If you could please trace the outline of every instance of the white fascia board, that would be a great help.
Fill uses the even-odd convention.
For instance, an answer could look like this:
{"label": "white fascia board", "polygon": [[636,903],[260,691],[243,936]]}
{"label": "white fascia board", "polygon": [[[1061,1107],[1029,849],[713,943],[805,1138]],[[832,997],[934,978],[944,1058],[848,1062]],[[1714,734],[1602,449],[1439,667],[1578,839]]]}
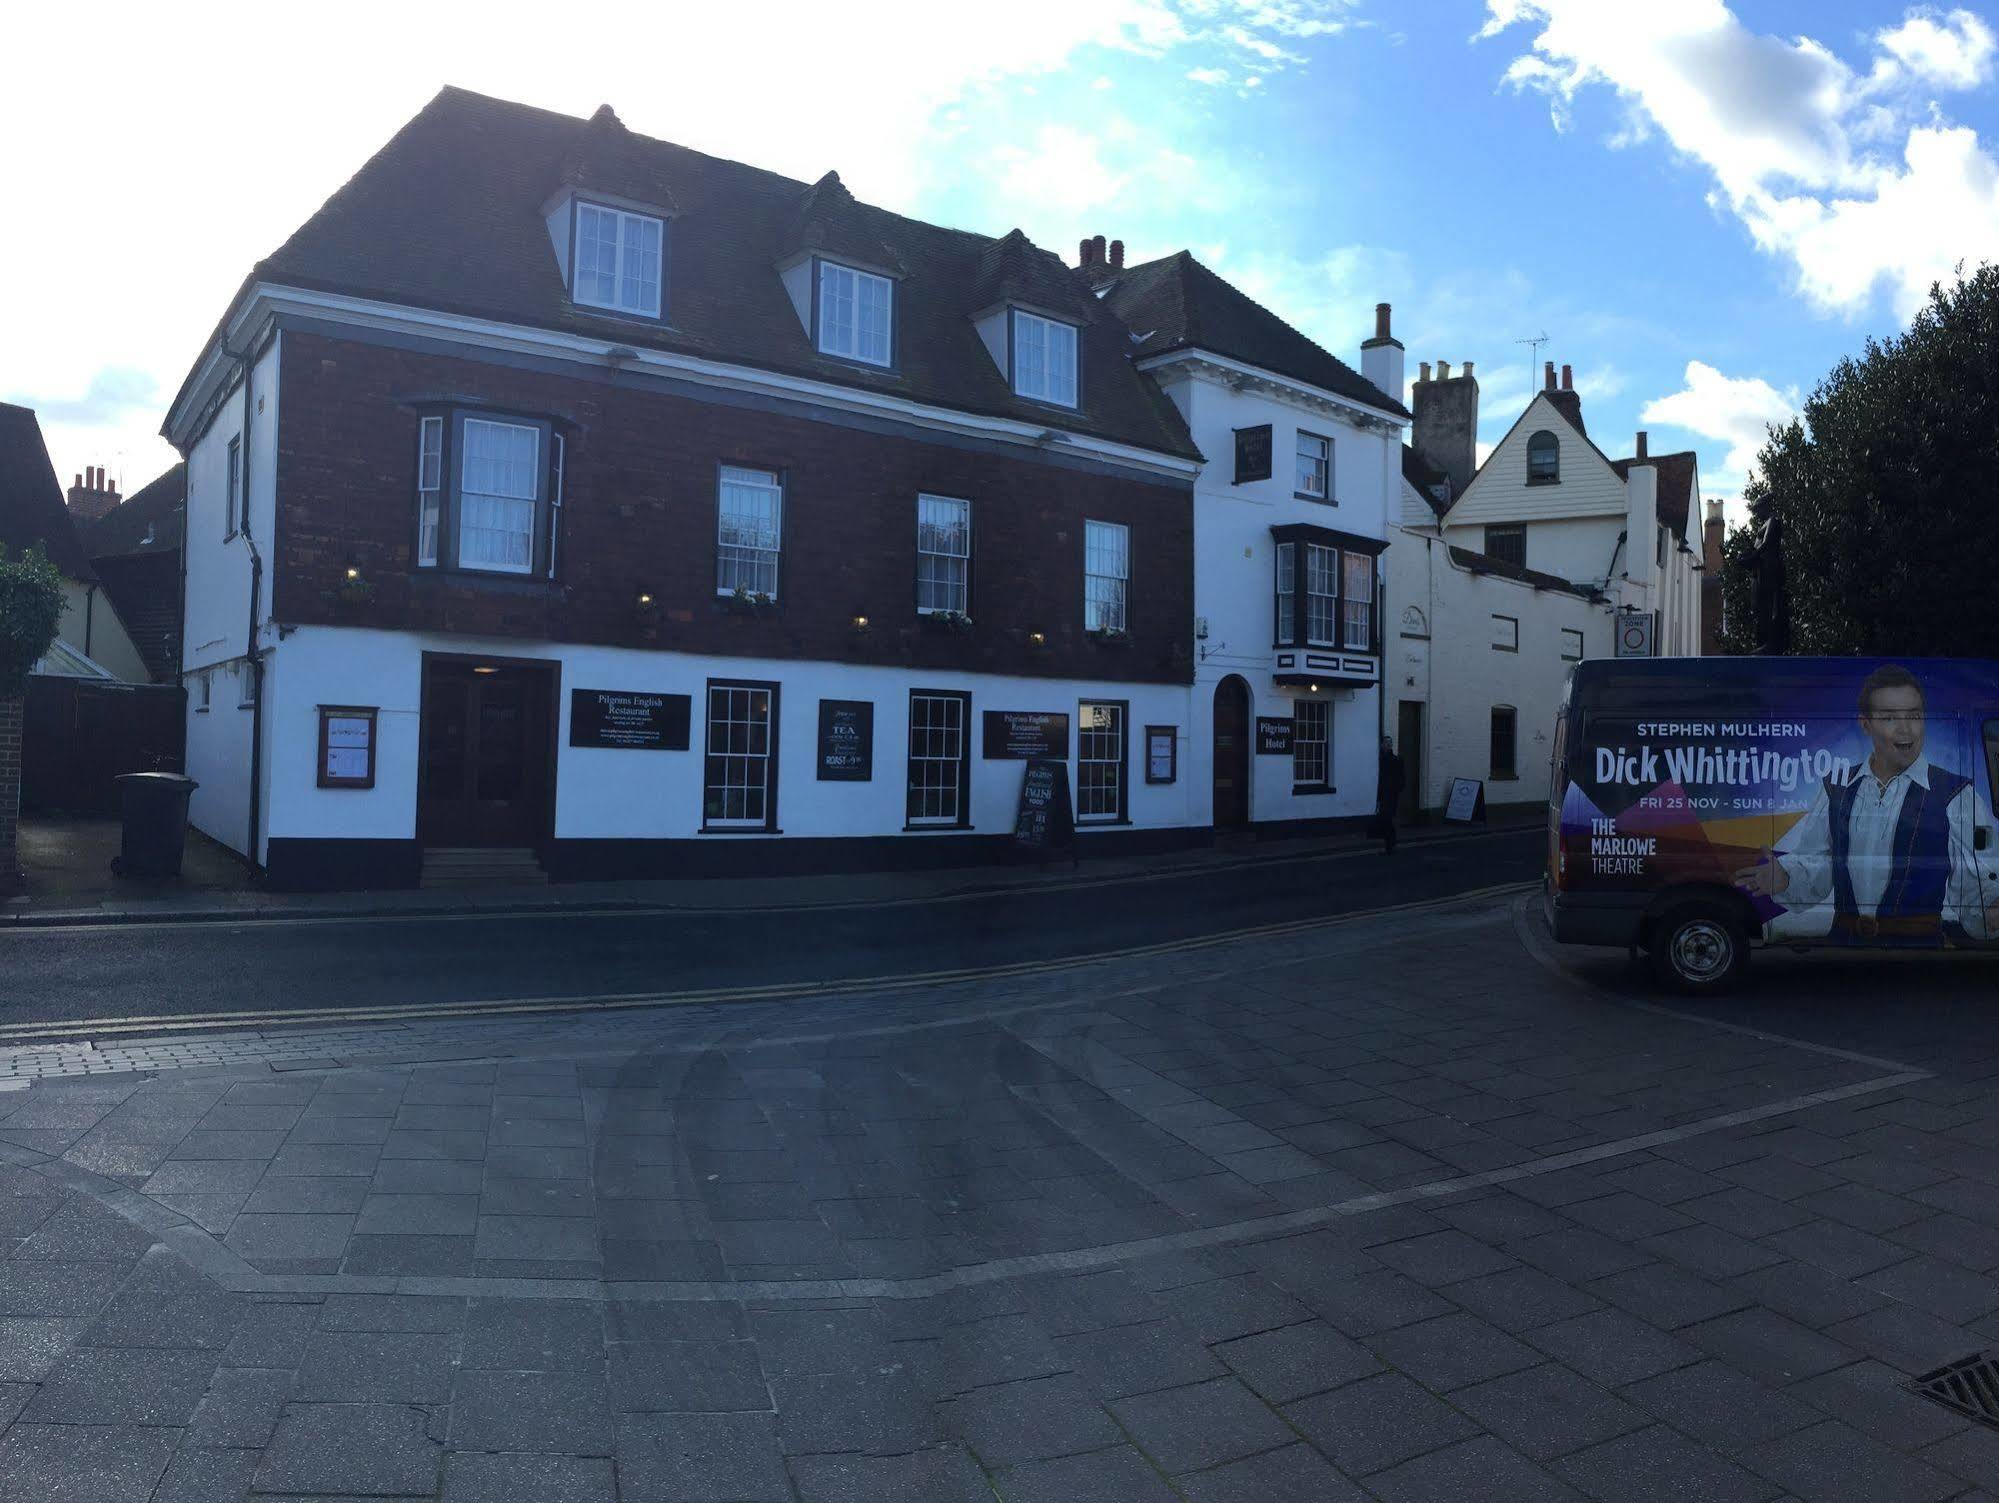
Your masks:
{"label": "white fascia board", "polygon": [[1056,445],[1066,452],[1190,480],[1201,471],[1203,461],[1068,432],[1042,424],[938,408],[898,396],[672,352],[641,349],[614,363],[607,358],[612,350],[634,350],[618,338],[598,338],[342,295],[258,283],[247,291],[218,344],[210,346],[184,396],[169,413],[161,432],[176,443],[193,413],[203,410],[205,393],[226,376],[229,358],[222,347],[236,345],[240,331],[276,315],[291,314],[347,323],[359,327],[449,340],[483,349],[570,361],[591,367],[640,370],[710,386],[800,401],[949,433],[1043,449]]}
{"label": "white fascia board", "polygon": [[1302,403],[1318,410],[1330,407],[1397,428],[1407,426],[1410,419],[1303,382],[1196,347],[1189,347],[1146,358],[1136,363],[1137,370],[1148,373],[1183,365],[1212,367],[1215,373],[1232,375],[1256,381],[1271,395]]}

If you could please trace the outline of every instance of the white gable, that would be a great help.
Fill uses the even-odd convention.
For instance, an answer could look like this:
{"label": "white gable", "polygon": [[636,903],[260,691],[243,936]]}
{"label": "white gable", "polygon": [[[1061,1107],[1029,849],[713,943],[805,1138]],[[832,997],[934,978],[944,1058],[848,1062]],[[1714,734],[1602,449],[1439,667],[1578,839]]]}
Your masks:
{"label": "white gable", "polygon": [[[1624,514],[1628,502],[1624,482],[1601,454],[1542,393],[1537,393],[1524,414],[1499,444],[1450,511],[1445,522],[1451,526]],[[1528,443],[1541,430],[1554,434],[1559,448],[1559,480],[1553,484],[1527,484]]]}

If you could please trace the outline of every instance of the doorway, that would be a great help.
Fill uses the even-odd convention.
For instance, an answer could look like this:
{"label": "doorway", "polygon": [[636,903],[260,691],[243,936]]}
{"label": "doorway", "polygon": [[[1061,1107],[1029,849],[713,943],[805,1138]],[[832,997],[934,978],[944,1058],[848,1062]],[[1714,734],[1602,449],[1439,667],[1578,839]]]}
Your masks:
{"label": "doorway", "polygon": [[1216,686],[1213,710],[1213,826],[1218,832],[1247,829],[1249,821],[1249,741],[1250,693],[1243,678],[1231,674]]}
{"label": "doorway", "polygon": [[1405,781],[1399,804],[1399,815],[1405,821],[1415,820],[1422,811],[1423,787],[1422,750],[1423,746],[1423,701],[1399,701],[1396,747],[1404,766]]}
{"label": "doorway", "polygon": [[424,665],[417,830],[424,846],[524,847],[538,845],[548,833],[552,766],[551,719],[555,665],[425,656]]}

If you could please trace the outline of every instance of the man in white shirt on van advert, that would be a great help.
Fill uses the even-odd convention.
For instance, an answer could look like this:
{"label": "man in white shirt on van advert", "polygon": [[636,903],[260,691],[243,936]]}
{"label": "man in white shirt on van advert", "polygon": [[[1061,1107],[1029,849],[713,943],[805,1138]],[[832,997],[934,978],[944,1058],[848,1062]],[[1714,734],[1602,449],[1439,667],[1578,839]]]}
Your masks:
{"label": "man in white shirt on van advert", "polygon": [[1990,829],[1971,780],[1923,760],[1927,701],[1919,681],[1904,668],[1886,664],[1868,676],[1859,695],[1859,721],[1873,745],[1869,760],[1837,786],[1829,778],[1808,812],[1790,831],[1779,854],[1766,849],[1758,863],[1737,870],[1735,881],[1748,892],[1780,899],[1792,911],[1832,902],[1830,938],[1843,943],[1937,946],[1949,939],[1999,939],[1999,884],[1987,875],[1988,890],[1982,894],[1973,833],[1981,823]]}

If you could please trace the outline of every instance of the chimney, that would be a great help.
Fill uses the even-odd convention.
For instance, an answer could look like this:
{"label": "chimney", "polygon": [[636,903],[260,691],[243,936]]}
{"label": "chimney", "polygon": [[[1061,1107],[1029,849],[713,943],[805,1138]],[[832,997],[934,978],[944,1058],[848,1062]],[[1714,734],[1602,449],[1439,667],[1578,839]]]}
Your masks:
{"label": "chimney", "polygon": [[1639,429],[1636,434],[1635,457],[1638,462],[1646,462],[1648,458],[1648,431]]}
{"label": "chimney", "polygon": [[1455,378],[1450,375],[1447,362],[1437,362],[1437,380],[1420,382],[1412,394],[1411,448],[1428,464],[1448,477],[1451,498],[1455,499],[1468,487],[1476,469],[1475,446],[1478,418],[1478,386],[1469,361]]}
{"label": "chimney", "polygon": [[1571,365],[1564,363],[1561,368],[1561,389],[1565,391],[1573,390]]}
{"label": "chimney", "polygon": [[1092,264],[1093,243],[1090,237],[1083,237],[1079,244],[1079,252],[1078,267],[1082,269],[1088,269]]}
{"label": "chimney", "polygon": [[1092,265],[1102,265],[1106,260],[1106,236],[1099,234],[1092,237],[1091,246]]}
{"label": "chimney", "polygon": [[1122,239],[1110,241],[1109,248],[1109,264],[1112,269],[1123,269],[1125,248]]}
{"label": "chimney", "polygon": [[1555,361],[1549,360],[1546,366],[1547,375],[1543,377],[1543,384],[1552,392],[1555,388]]}
{"label": "chimney", "polygon": [[[1405,367],[1404,346],[1393,337],[1391,330],[1391,305],[1382,301],[1375,306],[1375,335],[1363,342],[1361,368],[1363,376],[1388,398],[1398,403],[1403,400]],[[1429,371],[1426,363],[1422,368],[1424,380],[1428,379]]]}
{"label": "chimney", "polygon": [[1431,363],[1426,361],[1419,364],[1419,383],[1428,383],[1431,379]]}
{"label": "chimney", "polygon": [[76,482],[67,493],[68,509],[74,521],[81,523],[91,522],[117,506],[120,501],[115,481],[107,483],[105,470],[101,467],[92,466],[76,476]]}

